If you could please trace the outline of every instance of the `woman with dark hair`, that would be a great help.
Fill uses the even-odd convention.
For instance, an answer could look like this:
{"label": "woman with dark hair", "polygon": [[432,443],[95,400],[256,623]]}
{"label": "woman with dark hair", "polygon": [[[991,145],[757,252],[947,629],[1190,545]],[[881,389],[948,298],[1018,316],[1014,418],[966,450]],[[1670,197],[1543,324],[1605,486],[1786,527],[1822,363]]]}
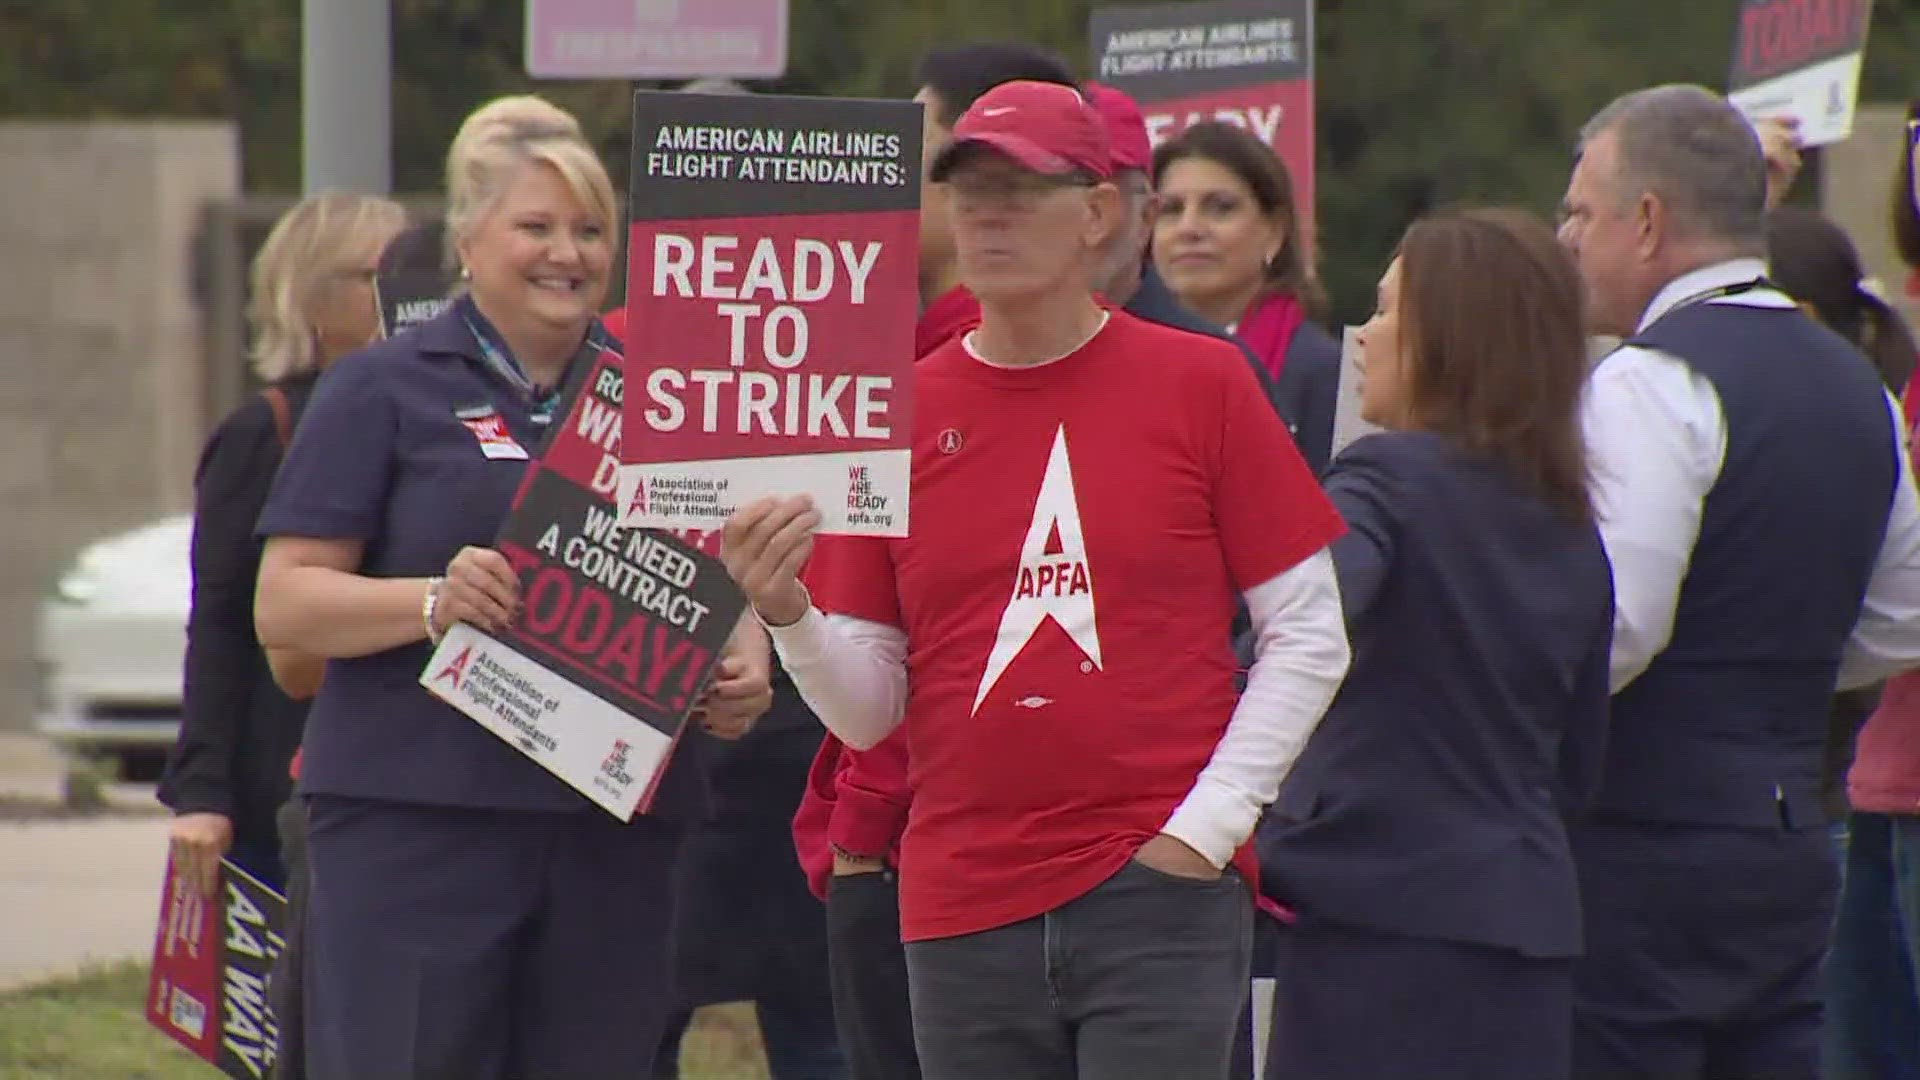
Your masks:
{"label": "woman with dark hair", "polygon": [[1810,315],[1857,346],[1874,363],[1890,393],[1901,394],[1916,367],[1916,344],[1903,318],[1869,287],[1860,257],[1845,230],[1819,212],[1795,207],[1781,207],[1770,212],[1767,223],[1769,277]]}
{"label": "woman with dark hair", "polygon": [[1325,468],[1330,448],[1340,365],[1340,344],[1316,323],[1326,317],[1326,297],[1304,253],[1292,180],[1285,166],[1268,146],[1241,128],[1217,121],[1192,125],[1154,151],[1153,174],[1161,206],[1154,228],[1152,255],[1156,269],[1185,306],[1212,323],[1229,329],[1255,353],[1276,385],[1276,401],[1304,457],[1317,474]]}
{"label": "woman with dark hair", "polygon": [[1267,1077],[1421,1077],[1425,1080],[1565,1080],[1571,1069],[1572,960],[1582,949],[1579,892],[1563,816],[1576,813],[1597,785],[1605,725],[1613,609],[1611,572],[1594,519],[1578,405],[1586,372],[1581,279],[1545,223],[1513,211],[1438,214],[1414,224],[1380,284],[1378,310],[1362,331],[1364,417],[1387,430],[1352,443],[1323,480],[1350,530],[1332,545],[1354,659],[1341,691],[1284,784],[1258,839],[1264,891],[1297,912],[1298,921],[1281,939]]}

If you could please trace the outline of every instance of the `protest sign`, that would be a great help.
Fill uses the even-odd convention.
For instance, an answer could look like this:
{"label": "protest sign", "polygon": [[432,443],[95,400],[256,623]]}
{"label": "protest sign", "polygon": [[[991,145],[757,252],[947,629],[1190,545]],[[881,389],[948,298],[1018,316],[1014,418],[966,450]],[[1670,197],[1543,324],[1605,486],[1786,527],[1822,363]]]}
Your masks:
{"label": "protest sign", "polygon": [[1752,120],[1788,116],[1798,119],[1802,147],[1816,147],[1843,140],[1851,134],[1871,10],[1871,0],[1745,0],[1740,9],[1729,86],[1729,100]]}
{"label": "protest sign", "polygon": [[619,499],[625,527],[719,529],[737,506],[765,495],[811,494],[822,514],[821,533],[904,537],[907,531],[921,149],[921,106],[909,102],[636,92],[627,301],[631,392],[627,397]]}
{"label": "protest sign", "polygon": [[1309,232],[1314,188],[1313,0],[1215,0],[1211,2],[1094,8],[1089,17],[1095,79],[1127,93],[1141,104],[1151,142],[1156,146],[1198,121],[1219,120],[1246,128],[1275,150],[1291,174],[1303,230]]}
{"label": "protest sign", "polygon": [[1380,427],[1364,419],[1362,413],[1363,356],[1359,341],[1359,327],[1350,326],[1345,328],[1342,341],[1341,363],[1338,380],[1336,405],[1329,460],[1336,458],[1346,446],[1362,436],[1380,431]]}
{"label": "protest sign", "polygon": [[789,0],[525,0],[524,54],[527,73],[539,79],[691,79],[703,77],[776,78],[785,73],[788,56]]}
{"label": "protest sign", "polygon": [[413,326],[428,321],[443,311],[452,303],[445,277],[436,271],[413,269],[401,269],[377,273],[374,284],[382,336],[392,337]]}
{"label": "protest sign", "polygon": [[218,892],[212,900],[203,898],[168,858],[145,1011],[149,1023],[204,1060],[236,1080],[260,1080],[271,1073],[277,1057],[278,1027],[267,1002],[267,977],[284,944],[286,909],[284,897],[231,862],[222,859]]}
{"label": "protest sign", "polygon": [[619,353],[605,348],[585,376],[538,460],[530,466],[496,546],[517,570],[523,609],[513,625],[497,636],[460,624],[446,633],[419,679],[423,685],[623,821],[646,809],[697,698],[744,609],[745,600],[720,561],[672,534],[619,528],[614,494],[622,436],[621,414],[624,386]]}

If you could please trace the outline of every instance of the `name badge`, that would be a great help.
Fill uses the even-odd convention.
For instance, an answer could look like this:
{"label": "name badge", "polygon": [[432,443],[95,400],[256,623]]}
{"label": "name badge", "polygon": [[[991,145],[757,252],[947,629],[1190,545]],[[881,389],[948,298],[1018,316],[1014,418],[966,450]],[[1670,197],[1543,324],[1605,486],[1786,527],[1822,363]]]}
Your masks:
{"label": "name badge", "polygon": [[474,434],[485,457],[494,460],[529,460],[529,454],[512,436],[503,417],[495,410],[489,408],[483,411],[475,409],[460,410],[456,415],[460,422]]}

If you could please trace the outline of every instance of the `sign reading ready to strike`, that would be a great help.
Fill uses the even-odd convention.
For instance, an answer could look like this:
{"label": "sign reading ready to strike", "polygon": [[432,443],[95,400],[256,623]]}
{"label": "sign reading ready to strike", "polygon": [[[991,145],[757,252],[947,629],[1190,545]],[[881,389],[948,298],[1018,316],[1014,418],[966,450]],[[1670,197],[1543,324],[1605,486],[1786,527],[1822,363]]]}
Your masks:
{"label": "sign reading ready to strike", "polygon": [[1246,128],[1275,150],[1291,174],[1300,217],[1312,217],[1314,165],[1313,0],[1216,0],[1202,3],[1167,3],[1136,7],[1095,8],[1089,19],[1095,79],[1130,95],[1141,104],[1151,143],[1157,146],[1194,123],[1217,120]]}
{"label": "sign reading ready to strike", "polygon": [[914,103],[765,96],[703,95],[641,91],[636,94],[628,303],[629,344],[619,499],[624,527],[719,529],[737,506],[766,495],[811,494],[823,517],[821,532],[895,537],[907,535],[921,128],[920,108]]}

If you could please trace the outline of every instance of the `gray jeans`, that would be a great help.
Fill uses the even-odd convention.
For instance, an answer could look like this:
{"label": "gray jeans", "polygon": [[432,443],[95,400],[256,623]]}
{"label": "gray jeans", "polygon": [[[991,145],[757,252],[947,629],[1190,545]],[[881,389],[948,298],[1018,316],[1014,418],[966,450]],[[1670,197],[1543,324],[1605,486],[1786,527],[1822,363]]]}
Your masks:
{"label": "gray jeans", "polygon": [[1170,876],[1131,861],[1092,891],[1042,916],[988,931],[906,945],[915,1038],[926,1080],[1225,1080],[1249,991],[1253,909],[1246,883],[1232,870],[1212,882]]}

